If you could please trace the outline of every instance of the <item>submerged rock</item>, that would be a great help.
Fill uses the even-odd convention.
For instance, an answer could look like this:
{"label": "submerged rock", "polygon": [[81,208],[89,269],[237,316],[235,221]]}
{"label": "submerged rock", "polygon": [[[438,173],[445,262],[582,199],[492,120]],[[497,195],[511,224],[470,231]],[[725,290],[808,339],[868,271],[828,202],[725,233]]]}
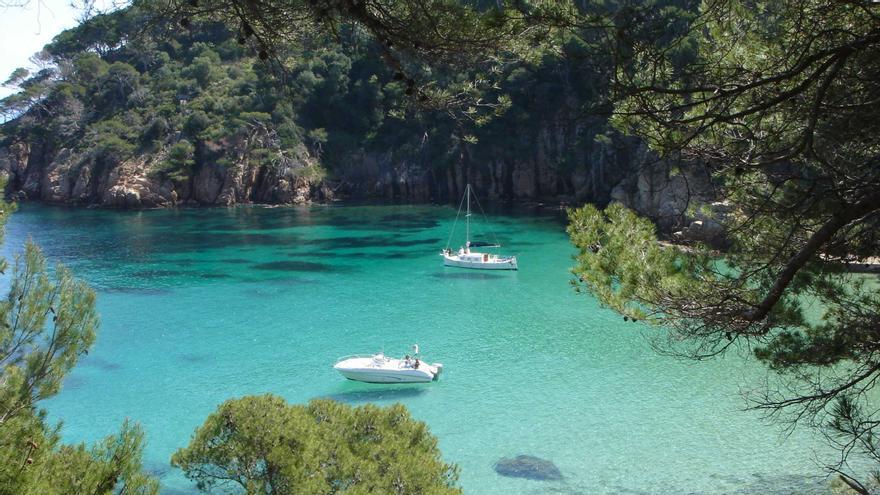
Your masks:
{"label": "submerged rock", "polygon": [[563,476],[559,469],[551,461],[528,455],[519,455],[513,458],[502,458],[495,464],[494,468],[497,473],[503,476],[524,478],[534,480],[561,480]]}

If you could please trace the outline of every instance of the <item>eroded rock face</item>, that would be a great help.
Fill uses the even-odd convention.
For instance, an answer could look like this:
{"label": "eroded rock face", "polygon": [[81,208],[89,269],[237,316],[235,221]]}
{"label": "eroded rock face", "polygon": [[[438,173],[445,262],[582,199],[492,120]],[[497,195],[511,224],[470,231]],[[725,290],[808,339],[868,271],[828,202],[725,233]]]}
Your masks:
{"label": "eroded rock face", "polygon": [[246,203],[293,204],[331,200],[335,195],[355,199],[380,199],[388,201],[454,203],[462,196],[466,184],[472,184],[481,199],[493,201],[543,202],[576,206],[590,201],[601,206],[616,200],[657,222],[661,230],[704,238],[718,235],[717,223],[707,218],[689,218],[684,214],[689,205],[712,201],[711,184],[696,168],[676,168],[658,160],[638,139],[607,133],[602,122],[567,124],[548,122],[541,131],[529,136],[513,136],[504,144],[459,145],[448,151],[448,161],[437,165],[416,149],[351,153],[345,164],[335,166],[331,180],[315,180],[306,172],[318,162],[303,149],[285,150],[286,161],[282,164],[262,165],[252,162],[245,141],[202,144],[190,179],[176,183],[156,175],[166,157],[163,149],[148,155],[137,156],[115,165],[97,164],[87,151],[47,150],[34,143],[17,142],[0,149],[0,170],[9,176],[8,192],[49,202],[130,208],[165,207],[180,205],[230,205]]}
{"label": "eroded rock face", "polygon": [[55,157],[55,158],[46,168],[42,176],[40,194],[41,199],[50,202],[61,202],[70,197],[71,189],[71,182],[69,174],[74,159],[69,149],[62,149]]}
{"label": "eroded rock face", "polygon": [[519,455],[512,458],[502,458],[494,466],[495,471],[502,476],[524,478],[533,480],[546,481],[559,480],[563,479],[563,475],[553,462],[533,456],[527,455]]}
{"label": "eroded rock face", "polygon": [[636,175],[649,154],[636,139],[617,135],[600,139],[591,137],[604,127],[602,123],[570,125],[548,123],[546,127],[535,135],[510,135],[506,144],[479,144],[458,147],[448,150],[446,160],[441,165],[422,156],[417,150],[358,153],[351,155],[345,164],[338,167],[334,178],[339,182],[341,194],[353,197],[390,199],[402,201],[453,203],[460,198],[467,184],[472,185],[480,197],[494,201],[529,201],[574,204],[591,202],[603,205],[611,201],[611,193],[615,186],[629,176]]}
{"label": "eroded rock face", "polygon": [[[25,142],[18,142],[4,148],[0,148],[0,169],[8,180],[13,180],[18,177],[23,177],[26,171],[30,152],[30,148]],[[7,183],[7,190],[21,190],[11,181]]]}
{"label": "eroded rock face", "polygon": [[258,203],[291,204],[330,199],[332,195],[331,190],[302,176],[301,171],[311,163],[306,159],[271,168],[249,163],[243,152],[237,154],[238,159],[226,167],[212,160],[199,166],[191,179],[182,183],[175,183],[154,173],[164,158],[163,154],[141,155],[111,166],[97,161],[86,153],[76,153],[68,149],[57,150],[48,163],[41,163],[46,157],[35,156],[26,143],[16,143],[0,150],[0,170],[8,179],[7,193],[30,199],[38,199],[46,202],[128,208],[170,207],[180,205],[232,205],[240,203]]}
{"label": "eroded rock face", "polygon": [[149,164],[139,160],[132,160],[121,164],[106,173],[106,179],[100,181],[96,192],[101,205],[124,208],[136,208],[164,206],[172,206],[173,202],[168,188],[162,188],[162,184],[156,179],[149,176]]}

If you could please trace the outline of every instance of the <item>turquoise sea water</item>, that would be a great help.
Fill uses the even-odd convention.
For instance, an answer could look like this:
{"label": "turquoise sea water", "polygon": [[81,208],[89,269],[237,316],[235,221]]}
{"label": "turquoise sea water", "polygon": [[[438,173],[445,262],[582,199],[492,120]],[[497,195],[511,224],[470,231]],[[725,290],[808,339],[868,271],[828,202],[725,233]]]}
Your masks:
{"label": "turquoise sea water", "polygon": [[[141,422],[147,433],[146,466],[160,477],[166,494],[193,493],[191,484],[167,465],[171,455],[218,404],[230,397],[271,392],[295,403],[326,396],[352,404],[402,402],[438,436],[445,459],[461,465],[461,484],[467,494],[652,494],[809,493],[823,486],[815,459],[825,456],[820,442],[801,429],[786,437],[742,407],[741,388],[763,377],[760,367],[735,356],[704,363],[681,362],[652,352],[641,332],[652,330],[623,320],[585,295],[575,295],[569,285],[572,250],[560,215],[492,214],[493,227],[509,253],[519,255],[520,272],[479,272],[443,267],[438,252],[446,243],[456,211],[450,207],[412,206],[332,206],[127,212],[65,209],[25,205],[9,221],[4,252],[9,257],[31,236],[52,260],[65,263],[97,289],[102,323],[96,347],[69,376],[60,395],[46,403],[52,417],[63,420],[66,441],[92,441],[116,431],[125,417]],[[343,380],[331,367],[337,356],[383,350],[392,355],[404,354],[417,341],[426,359],[446,364],[441,381],[419,386],[370,385]],[[559,483],[501,477],[492,468],[498,458],[529,454],[554,461],[566,478]]]}

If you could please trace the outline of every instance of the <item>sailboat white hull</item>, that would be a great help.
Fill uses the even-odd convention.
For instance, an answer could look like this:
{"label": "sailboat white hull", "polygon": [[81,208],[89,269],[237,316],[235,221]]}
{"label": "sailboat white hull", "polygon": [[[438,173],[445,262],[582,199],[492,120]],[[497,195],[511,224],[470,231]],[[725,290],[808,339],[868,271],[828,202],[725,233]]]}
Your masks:
{"label": "sailboat white hull", "polygon": [[490,270],[518,270],[516,257],[503,258],[490,256],[477,259],[470,259],[472,256],[463,257],[456,254],[443,254],[444,262],[445,266],[475,269]]}
{"label": "sailboat white hull", "polygon": [[[466,184],[465,193],[456,216],[457,223],[462,208],[462,204],[466,204],[465,224],[466,222],[465,245],[455,252],[450,249],[448,244],[440,253],[443,258],[444,266],[473,269],[488,270],[518,270],[517,260],[515,256],[506,256],[472,251],[473,248],[488,247],[501,248],[496,239],[492,242],[480,241],[472,242],[471,238],[470,219],[471,214],[470,201],[472,192],[470,184]],[[453,224],[453,232],[450,236],[450,241],[454,234],[455,224]]]}

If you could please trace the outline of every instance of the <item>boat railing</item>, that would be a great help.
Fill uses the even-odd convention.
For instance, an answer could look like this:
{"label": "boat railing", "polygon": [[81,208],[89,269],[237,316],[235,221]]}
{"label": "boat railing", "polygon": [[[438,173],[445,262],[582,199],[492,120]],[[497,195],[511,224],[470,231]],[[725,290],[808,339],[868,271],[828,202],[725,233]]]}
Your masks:
{"label": "boat railing", "polygon": [[353,355],[348,355],[337,358],[336,363],[350,359],[359,358],[368,358],[372,359],[376,354],[351,354]]}

